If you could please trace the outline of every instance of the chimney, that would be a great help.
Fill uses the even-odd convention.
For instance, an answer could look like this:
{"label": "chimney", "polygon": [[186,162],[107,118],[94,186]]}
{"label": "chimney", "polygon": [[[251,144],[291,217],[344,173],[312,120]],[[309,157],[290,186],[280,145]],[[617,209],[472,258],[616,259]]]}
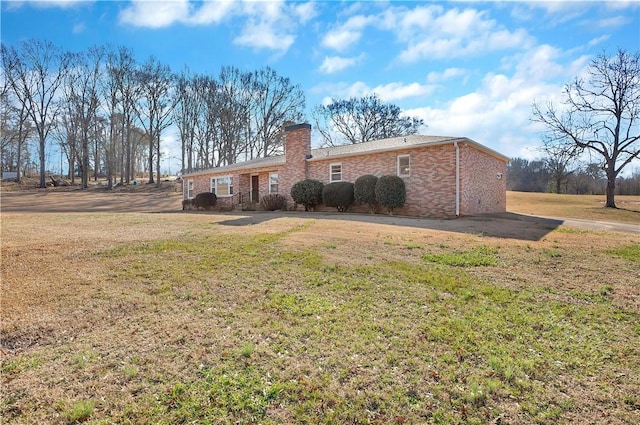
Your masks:
{"label": "chimney", "polygon": [[282,185],[282,195],[289,196],[291,187],[296,183],[307,178],[307,170],[308,166],[307,161],[311,156],[311,125],[306,122],[301,124],[292,125],[284,127],[285,135],[285,158],[286,162],[280,177],[280,181]]}

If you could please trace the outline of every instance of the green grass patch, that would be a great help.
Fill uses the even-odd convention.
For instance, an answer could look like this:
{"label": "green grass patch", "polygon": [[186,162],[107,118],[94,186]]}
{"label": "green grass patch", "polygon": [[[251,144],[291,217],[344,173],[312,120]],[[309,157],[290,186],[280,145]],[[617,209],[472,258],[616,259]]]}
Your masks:
{"label": "green grass patch", "polygon": [[71,423],[79,423],[87,421],[91,416],[93,412],[95,406],[95,402],[88,400],[81,400],[74,403],[71,407],[66,410],[62,412],[62,416]]}
{"label": "green grass patch", "polygon": [[10,359],[3,359],[0,363],[0,373],[5,374],[19,374],[25,371],[31,370],[37,368],[44,363],[43,359],[39,356],[35,355],[36,356],[32,356]]}
{"label": "green grass patch", "polygon": [[608,253],[625,259],[632,262],[640,264],[640,244],[635,244],[631,245],[624,246],[616,249],[609,250]]}
{"label": "green grass patch", "polygon": [[448,252],[433,254],[426,254],[422,257],[424,261],[451,266],[462,267],[495,266],[498,264],[497,255],[497,249],[483,246],[471,250],[456,252]]}
{"label": "green grass patch", "polygon": [[[127,346],[104,376],[118,375],[130,405],[93,411],[92,403],[63,411],[68,421],[92,420],[113,423],[315,423],[493,423],[506,412],[531,423],[556,424],[575,408],[576,401],[562,393],[565,383],[587,381],[625,409],[620,420],[632,420],[638,400],[613,387],[613,376],[623,376],[637,389],[640,318],[636,311],[621,309],[611,301],[612,287],[602,287],[594,300],[548,288],[526,287],[510,288],[475,277],[464,267],[499,266],[498,249],[484,246],[458,252],[441,245],[441,252],[407,260],[336,263],[325,258],[315,249],[298,249],[280,241],[301,226],[278,234],[253,235],[193,234],[177,240],[160,240],[110,248],[94,256],[110,272],[105,278],[114,298],[133,299],[140,314],[123,335],[149,345],[139,352]],[[109,368],[97,360],[110,357],[109,353],[82,351],[65,357],[68,369],[81,375],[91,367]],[[3,369],[19,368],[3,364]]]}

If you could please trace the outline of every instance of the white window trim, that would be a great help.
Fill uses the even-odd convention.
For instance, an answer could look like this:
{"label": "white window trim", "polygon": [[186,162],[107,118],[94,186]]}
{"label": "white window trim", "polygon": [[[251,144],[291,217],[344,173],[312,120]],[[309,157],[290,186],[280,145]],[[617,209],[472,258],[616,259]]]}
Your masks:
{"label": "white window trim", "polygon": [[187,199],[193,199],[194,181],[195,180],[187,180],[186,183],[186,191]]}
{"label": "white window trim", "polygon": [[[270,173],[269,176],[269,193],[278,193],[279,189],[279,173]],[[272,180],[272,176],[276,176],[276,183],[277,189],[276,191],[272,191],[272,185],[273,187]]]}
{"label": "white window trim", "polygon": [[[411,169],[411,157],[410,153],[405,155],[398,155],[397,158],[397,175],[400,177],[410,177]],[[409,162],[409,173],[407,174],[402,173],[401,170],[400,162],[401,158],[408,158]]]}
{"label": "white window trim", "polygon": [[[332,182],[338,182],[342,181],[343,172],[342,167],[342,163],[331,163],[329,166],[329,181]],[[332,170],[334,166],[340,166],[340,179],[334,180],[333,177],[333,170]]]}
{"label": "white window trim", "polygon": [[[211,177],[210,180],[210,192],[216,194],[217,197],[222,198],[233,197],[233,176],[229,175],[224,175],[226,176],[221,176]],[[217,180],[220,179],[224,179],[227,178],[229,179],[231,183],[230,182],[231,193],[226,195],[218,195],[217,184]]]}

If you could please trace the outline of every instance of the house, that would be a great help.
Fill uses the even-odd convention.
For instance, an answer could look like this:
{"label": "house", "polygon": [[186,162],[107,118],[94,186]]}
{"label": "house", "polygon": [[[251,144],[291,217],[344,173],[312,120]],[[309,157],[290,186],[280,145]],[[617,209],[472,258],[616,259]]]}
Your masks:
{"label": "house", "polygon": [[[319,180],[326,184],[337,181],[354,181],[364,174],[385,175],[398,175],[404,179],[406,187],[406,202],[404,207],[393,211],[399,215],[448,218],[464,215],[501,212],[506,211],[506,167],[508,158],[468,138],[412,135],[327,148],[311,149],[311,124],[297,124],[285,128],[285,155],[262,158],[187,174],[183,176],[183,199],[190,199],[200,192],[211,191],[217,194],[218,200],[217,207],[229,210],[240,210],[258,202],[264,194],[278,193],[288,197],[288,208],[296,208],[290,196],[290,190],[293,184],[307,178]],[[366,207],[356,207],[352,210],[366,211]]]}

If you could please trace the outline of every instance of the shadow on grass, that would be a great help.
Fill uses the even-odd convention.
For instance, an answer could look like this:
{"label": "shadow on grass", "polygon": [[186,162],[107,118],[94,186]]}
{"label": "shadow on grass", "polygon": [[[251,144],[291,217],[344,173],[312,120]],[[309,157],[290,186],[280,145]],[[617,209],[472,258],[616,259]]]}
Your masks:
{"label": "shadow on grass", "polygon": [[464,217],[449,220],[380,215],[316,212],[244,212],[240,213],[222,213],[228,218],[217,223],[226,226],[249,226],[284,217],[292,217],[314,219],[349,221],[385,225],[390,225],[411,228],[436,230],[503,238],[534,241],[539,240],[562,224],[563,220],[529,216],[512,213],[504,213]]}

